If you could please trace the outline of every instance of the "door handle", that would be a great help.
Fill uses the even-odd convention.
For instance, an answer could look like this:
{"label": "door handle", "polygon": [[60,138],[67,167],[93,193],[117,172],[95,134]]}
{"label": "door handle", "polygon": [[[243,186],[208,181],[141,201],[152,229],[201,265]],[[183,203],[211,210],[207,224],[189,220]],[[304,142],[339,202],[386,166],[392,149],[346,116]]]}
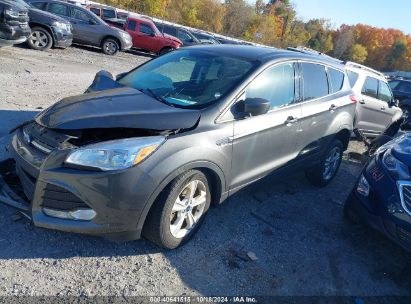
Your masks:
{"label": "door handle", "polygon": [[381,108],[382,111],[385,111],[386,109],[383,105]]}
{"label": "door handle", "polygon": [[329,109],[329,111],[333,111],[337,109],[338,107],[336,105],[332,104]]}
{"label": "door handle", "polygon": [[365,104],[365,100],[364,99],[360,99],[362,100],[359,100],[360,105],[361,104]]}
{"label": "door handle", "polygon": [[298,122],[298,118],[292,117],[294,116],[289,116],[285,122],[286,125],[291,125],[297,122]]}

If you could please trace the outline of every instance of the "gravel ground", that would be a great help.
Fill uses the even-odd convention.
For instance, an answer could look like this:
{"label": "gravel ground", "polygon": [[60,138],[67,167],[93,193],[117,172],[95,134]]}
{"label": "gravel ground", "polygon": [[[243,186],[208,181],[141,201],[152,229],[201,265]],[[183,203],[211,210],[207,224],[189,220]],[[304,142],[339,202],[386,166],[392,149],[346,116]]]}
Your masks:
{"label": "gravel ground", "polygon": [[[63,233],[36,228],[23,219],[14,219],[15,210],[0,205],[0,295],[65,295],[82,296],[105,295],[249,295],[316,296],[355,295],[360,296],[411,295],[411,264],[410,256],[380,235],[361,225],[353,226],[342,219],[342,205],[361,169],[361,165],[346,157],[335,180],[325,189],[317,189],[310,185],[300,173],[280,179],[268,177],[242,190],[220,207],[211,209],[201,230],[188,245],[173,251],[164,251],[143,240],[129,243],[116,243],[98,238]],[[3,150],[9,128],[63,97],[82,93],[91,82],[97,70],[106,69],[116,74],[128,70],[150,58],[139,54],[122,53],[115,57],[105,56],[90,48],[76,48],[38,52],[21,48],[0,49],[0,124],[1,149]],[[364,147],[354,141],[350,146],[350,151],[361,152]],[[251,250],[258,259],[252,262],[244,255]],[[4,152],[0,158],[8,157]]]}

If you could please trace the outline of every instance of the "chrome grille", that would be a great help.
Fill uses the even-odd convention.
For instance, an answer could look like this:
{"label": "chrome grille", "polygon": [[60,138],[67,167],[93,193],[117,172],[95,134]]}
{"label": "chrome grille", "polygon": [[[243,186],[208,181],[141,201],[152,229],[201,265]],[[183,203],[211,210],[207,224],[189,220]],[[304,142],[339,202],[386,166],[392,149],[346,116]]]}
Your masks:
{"label": "chrome grille", "polygon": [[411,215],[411,182],[404,181],[400,181],[399,180],[398,185],[400,196],[402,206],[406,212],[410,215]]}

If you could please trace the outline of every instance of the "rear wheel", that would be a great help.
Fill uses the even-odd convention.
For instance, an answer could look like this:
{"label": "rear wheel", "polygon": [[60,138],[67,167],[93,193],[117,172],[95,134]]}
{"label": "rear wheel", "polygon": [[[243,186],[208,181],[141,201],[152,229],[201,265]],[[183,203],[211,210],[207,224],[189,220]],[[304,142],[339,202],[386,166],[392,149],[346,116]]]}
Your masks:
{"label": "rear wheel", "polygon": [[190,170],[173,180],[171,184],[164,190],[155,203],[150,211],[143,230],[144,237],[162,247],[169,249],[174,249],[188,241],[199,229],[210,206],[211,196],[210,190],[207,178],[202,172],[195,170]]}
{"label": "rear wheel", "polygon": [[119,44],[116,40],[111,38],[106,38],[102,43],[102,50],[104,54],[109,55],[114,55],[118,53],[119,49],[120,49]]}
{"label": "rear wheel", "polygon": [[30,48],[37,50],[43,51],[48,50],[52,47],[53,43],[53,39],[49,32],[45,29],[40,27],[33,27],[32,30],[30,37],[27,39],[27,43]]}
{"label": "rear wheel", "polygon": [[338,170],[342,160],[343,150],[343,143],[339,140],[335,139],[331,144],[323,155],[319,164],[306,170],[306,176],[309,181],[316,186],[323,187],[330,183],[335,176]]}

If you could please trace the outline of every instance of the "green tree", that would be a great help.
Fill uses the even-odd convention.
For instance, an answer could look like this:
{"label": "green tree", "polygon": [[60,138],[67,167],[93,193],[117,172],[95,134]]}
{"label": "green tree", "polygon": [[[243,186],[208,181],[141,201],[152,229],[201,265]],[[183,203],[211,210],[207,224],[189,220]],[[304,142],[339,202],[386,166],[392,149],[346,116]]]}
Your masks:
{"label": "green tree", "polygon": [[368,54],[367,49],[363,46],[360,44],[354,44],[353,46],[349,48],[347,55],[347,59],[358,63],[364,63],[367,58]]}

